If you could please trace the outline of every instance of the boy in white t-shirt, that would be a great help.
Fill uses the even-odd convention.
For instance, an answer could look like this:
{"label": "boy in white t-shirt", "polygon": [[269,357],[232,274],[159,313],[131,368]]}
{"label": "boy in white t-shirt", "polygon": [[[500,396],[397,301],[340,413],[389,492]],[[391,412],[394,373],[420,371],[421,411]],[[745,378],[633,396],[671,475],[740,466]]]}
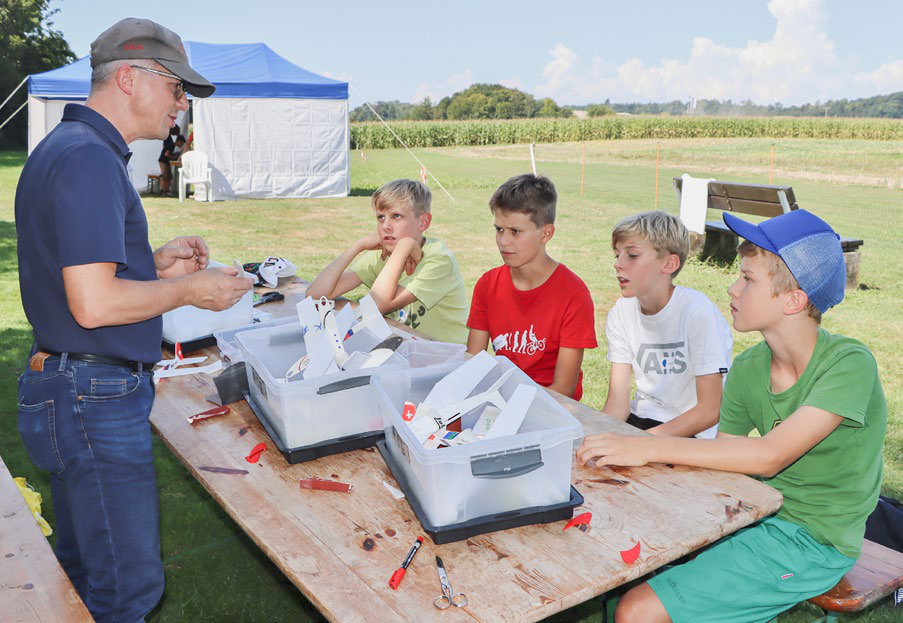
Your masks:
{"label": "boy in white t-shirt", "polygon": [[[622,296],[608,313],[606,328],[611,366],[609,390],[603,412],[657,435],[714,438],[721,404],[723,381],[730,365],[733,341],[729,326],[718,308],[703,293],[673,284],[689,253],[689,233],[677,217],[657,211],[638,214],[620,221],[612,232],[615,268]],[[630,399],[632,374],[637,389],[634,399]]]}

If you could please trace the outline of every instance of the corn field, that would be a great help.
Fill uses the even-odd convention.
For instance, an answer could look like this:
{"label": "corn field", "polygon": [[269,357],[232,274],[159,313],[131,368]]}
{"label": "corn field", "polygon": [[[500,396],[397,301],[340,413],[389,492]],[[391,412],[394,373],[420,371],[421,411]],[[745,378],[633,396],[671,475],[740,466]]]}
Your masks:
{"label": "corn field", "polygon": [[[409,147],[443,147],[477,145],[494,145],[624,139],[722,138],[789,138],[903,140],[903,120],[887,119],[789,118],[696,118],[635,116],[588,119],[543,119],[456,121],[407,121],[389,122],[392,129]],[[394,148],[399,146],[387,128],[378,122],[351,123],[351,149],[375,149]]]}

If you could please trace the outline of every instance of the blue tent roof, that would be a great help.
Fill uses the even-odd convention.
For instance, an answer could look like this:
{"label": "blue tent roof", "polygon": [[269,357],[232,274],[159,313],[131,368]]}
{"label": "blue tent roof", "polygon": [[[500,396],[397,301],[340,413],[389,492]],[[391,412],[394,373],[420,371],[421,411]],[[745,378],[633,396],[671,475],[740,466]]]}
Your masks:
{"label": "blue tent roof", "polygon": [[[184,42],[192,67],[216,86],[216,93],[211,97],[263,98],[348,99],[348,83],[320,76],[295,65],[277,54],[265,44],[217,44]],[[31,95],[50,98],[86,98],[89,91],[91,70],[88,56],[67,66],[28,77],[28,91]]]}

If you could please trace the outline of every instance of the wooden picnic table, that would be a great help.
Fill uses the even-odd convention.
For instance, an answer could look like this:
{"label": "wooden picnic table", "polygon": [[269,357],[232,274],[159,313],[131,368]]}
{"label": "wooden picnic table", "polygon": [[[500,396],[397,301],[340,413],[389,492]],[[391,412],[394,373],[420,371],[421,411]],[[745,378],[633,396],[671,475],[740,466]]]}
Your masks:
{"label": "wooden picnic table", "polygon": [[29,623],[48,622],[87,623],[93,620],[74,587],[58,562],[47,539],[43,534],[1,457],[0,459],[0,620],[4,623]]}
{"label": "wooden picnic table", "polygon": [[[293,465],[286,462],[245,402],[232,403],[230,414],[189,425],[187,416],[212,408],[203,396],[216,392],[210,376],[200,375],[162,379],[150,421],[163,441],[226,511],[329,621],[425,621],[537,621],[600,595],[777,511],[783,498],[775,489],[743,475],[679,466],[657,464],[636,468],[588,468],[575,465],[571,480],[586,500],[574,513],[592,512],[592,522],[585,532],[574,528],[563,532],[564,522],[510,529],[436,547],[427,537],[398,591],[388,588],[388,581],[422,530],[406,500],[396,500],[382,483],[396,484],[375,447]],[[610,431],[644,434],[622,422],[553,392],[554,396],[583,424],[585,434]],[[468,606],[439,611],[432,604],[440,592],[434,554],[441,554],[454,589],[468,594]],[[268,303],[265,309],[277,316],[292,314],[307,285],[299,280],[281,281],[279,290],[287,296],[283,303]],[[350,494],[299,489],[299,479],[312,477],[334,479],[354,485]],[[635,539],[641,541],[641,554],[634,564],[624,563],[619,552]],[[259,441],[268,446],[256,465],[243,459]],[[203,352],[217,359],[219,351],[213,346]]]}

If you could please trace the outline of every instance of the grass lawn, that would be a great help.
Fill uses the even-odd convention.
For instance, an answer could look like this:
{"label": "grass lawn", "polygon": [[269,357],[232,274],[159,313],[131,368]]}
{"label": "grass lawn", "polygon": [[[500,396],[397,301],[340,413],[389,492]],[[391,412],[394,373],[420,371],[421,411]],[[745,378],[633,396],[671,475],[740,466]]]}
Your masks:
{"label": "grass lawn", "polygon": [[[859,338],[875,352],[889,409],[883,493],[899,499],[903,496],[903,379],[899,349],[903,342],[903,315],[900,311],[901,266],[896,256],[903,215],[903,142],[784,140],[776,143],[775,183],[793,183],[800,205],[825,216],[843,235],[863,237],[862,289],[849,292],[844,303],[824,316],[825,329]],[[160,494],[163,550],[168,590],[150,621],[319,621],[323,618],[241,531],[160,442],[155,443]],[[207,204],[158,198],[144,200],[154,246],[183,233],[198,233],[208,240],[215,260],[257,261],[271,254],[293,259],[302,277],[310,279],[348,243],[374,227],[368,197],[381,183],[397,177],[417,177],[420,167],[401,149],[352,154],[352,197],[326,200],[262,200]],[[552,256],[568,265],[587,282],[595,302],[597,334],[602,342],[605,316],[619,296],[608,241],[612,225],[623,216],[653,207],[657,141],[612,141],[587,144],[584,194],[581,199],[580,144],[539,145],[537,149],[540,170],[554,179],[560,194],[556,235],[548,248]],[[456,199],[454,203],[434,185],[434,224],[430,231],[454,249],[469,288],[485,270],[500,264],[487,202],[492,190],[508,177],[528,169],[526,146],[420,150],[416,151]],[[24,153],[0,153],[0,418],[0,453],[14,475],[24,475],[45,497],[45,516],[54,524],[47,477],[30,464],[16,431],[16,381],[32,336],[19,299],[13,201]],[[670,187],[670,178],[686,171],[712,178],[768,182],[772,140],[662,140],[658,207],[676,212],[677,199]],[[677,282],[706,293],[728,317],[727,289],[737,269],[690,260]],[[588,353],[585,360],[584,401],[597,409],[604,403],[608,370],[604,347]],[[552,617],[549,621],[603,621],[598,604],[592,601]],[[887,600],[850,621],[899,621]],[[812,621],[817,609],[804,604],[781,616],[780,623]],[[758,335],[735,334],[735,355],[760,340]]]}

